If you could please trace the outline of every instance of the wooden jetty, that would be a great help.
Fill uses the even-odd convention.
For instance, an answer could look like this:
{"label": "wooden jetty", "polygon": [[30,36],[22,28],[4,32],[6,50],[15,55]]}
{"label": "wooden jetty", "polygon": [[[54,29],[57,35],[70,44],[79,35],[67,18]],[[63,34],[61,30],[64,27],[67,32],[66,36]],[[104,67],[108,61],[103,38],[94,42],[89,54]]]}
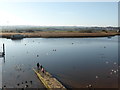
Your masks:
{"label": "wooden jetty", "polygon": [[61,83],[48,72],[46,70],[44,73],[39,70],[37,70],[33,69],[33,70],[39,79],[44,85],[46,88],[50,90],[57,89],[67,90]]}
{"label": "wooden jetty", "polygon": [[3,43],[3,52],[0,52],[0,57],[4,57],[5,55],[5,47]]}

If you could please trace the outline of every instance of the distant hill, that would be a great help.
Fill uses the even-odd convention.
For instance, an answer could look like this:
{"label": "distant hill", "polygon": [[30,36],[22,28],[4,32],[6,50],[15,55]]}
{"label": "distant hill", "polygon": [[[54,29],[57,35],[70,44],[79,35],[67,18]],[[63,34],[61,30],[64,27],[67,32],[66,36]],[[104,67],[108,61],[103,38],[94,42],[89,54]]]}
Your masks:
{"label": "distant hill", "polygon": [[40,31],[74,31],[89,30],[94,30],[92,31],[99,30],[118,30],[118,27],[88,27],[74,26],[0,26],[0,31],[4,31],[2,32],[7,31],[12,31],[21,32],[25,31],[29,32]]}

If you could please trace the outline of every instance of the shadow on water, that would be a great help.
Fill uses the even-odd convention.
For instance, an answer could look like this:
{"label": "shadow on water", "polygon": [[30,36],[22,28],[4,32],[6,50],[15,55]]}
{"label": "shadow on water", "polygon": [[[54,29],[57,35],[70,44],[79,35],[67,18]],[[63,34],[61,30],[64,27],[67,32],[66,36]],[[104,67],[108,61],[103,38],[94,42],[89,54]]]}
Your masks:
{"label": "shadow on water", "polygon": [[12,41],[16,42],[20,42],[24,39],[14,39],[16,40],[11,39]]}

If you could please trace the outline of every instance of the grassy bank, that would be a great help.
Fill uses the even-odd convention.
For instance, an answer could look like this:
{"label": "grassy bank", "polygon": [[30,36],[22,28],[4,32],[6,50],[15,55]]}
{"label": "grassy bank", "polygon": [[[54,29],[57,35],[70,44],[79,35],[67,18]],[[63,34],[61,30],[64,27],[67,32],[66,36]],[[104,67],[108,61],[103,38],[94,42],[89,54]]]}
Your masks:
{"label": "grassy bank", "polygon": [[68,38],[73,37],[71,38],[78,37],[105,37],[109,36],[120,35],[120,33],[114,32],[94,32],[88,33],[84,32],[72,31],[67,32],[69,31],[41,31],[43,32],[40,31],[38,32],[26,33],[25,31],[25,33],[11,32],[2,32],[1,31],[0,36],[4,38],[9,38],[13,35],[17,35],[18,34],[23,35],[28,38],[36,37],[40,38],[38,37],[45,38]]}

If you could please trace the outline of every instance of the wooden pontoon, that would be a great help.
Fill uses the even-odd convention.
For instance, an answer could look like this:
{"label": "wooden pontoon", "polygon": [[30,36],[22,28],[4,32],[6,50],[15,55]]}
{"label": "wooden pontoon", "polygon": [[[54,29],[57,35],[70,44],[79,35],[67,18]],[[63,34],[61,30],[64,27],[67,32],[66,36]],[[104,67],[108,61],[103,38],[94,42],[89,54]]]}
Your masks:
{"label": "wooden pontoon", "polygon": [[3,52],[0,52],[0,57],[4,57],[5,53],[5,48],[3,43]]}
{"label": "wooden pontoon", "polygon": [[48,72],[46,70],[44,73],[39,70],[37,70],[33,69],[37,76],[47,89],[52,90],[52,89],[56,89],[59,88],[57,89],[67,90],[61,83]]}

